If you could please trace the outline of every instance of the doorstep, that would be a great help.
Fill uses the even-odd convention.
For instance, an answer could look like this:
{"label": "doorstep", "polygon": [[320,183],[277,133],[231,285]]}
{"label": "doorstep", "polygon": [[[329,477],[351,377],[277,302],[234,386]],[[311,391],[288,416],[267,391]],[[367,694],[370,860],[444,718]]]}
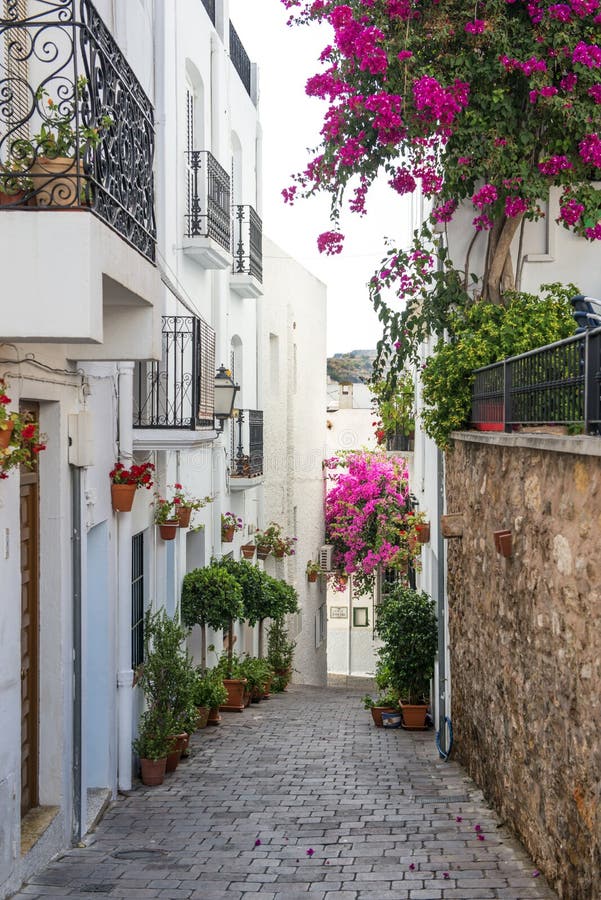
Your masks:
{"label": "doorstep", "polygon": [[60,811],[60,807],[56,806],[39,806],[30,810],[21,820],[21,857],[25,856],[34,846],[47,830],[50,826]]}

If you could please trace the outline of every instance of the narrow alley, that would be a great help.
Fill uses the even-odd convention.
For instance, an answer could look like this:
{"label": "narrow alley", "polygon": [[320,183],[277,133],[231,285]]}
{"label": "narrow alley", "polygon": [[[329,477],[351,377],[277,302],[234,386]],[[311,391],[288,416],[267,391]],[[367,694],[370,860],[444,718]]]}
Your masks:
{"label": "narrow alley", "polygon": [[361,690],[345,688],[322,689],[296,686],[240,714],[222,714],[222,726],[197,732],[192,738],[190,758],[158,788],[137,787],[110,807],[85,846],[64,853],[15,895],[18,900],[48,897],[88,898],[93,894],[136,900],[190,898],[238,900],[260,894],[263,898],[327,900],[484,900],[501,897],[510,900],[551,900],[555,897],[528,857],[483,800],[481,793],[456,763],[439,761],[432,734],[376,728],[361,704]]}

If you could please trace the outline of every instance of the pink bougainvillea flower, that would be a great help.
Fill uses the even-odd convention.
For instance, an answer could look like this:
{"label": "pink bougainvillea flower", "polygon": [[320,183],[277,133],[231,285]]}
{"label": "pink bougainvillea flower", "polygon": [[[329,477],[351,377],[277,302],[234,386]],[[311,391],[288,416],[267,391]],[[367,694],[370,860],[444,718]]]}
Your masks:
{"label": "pink bougainvillea flower", "polygon": [[409,869],[412,871],[414,871],[416,867],[414,863],[410,863],[409,865]]}
{"label": "pink bougainvillea flower", "polygon": [[310,857],[312,857],[313,856],[315,851],[314,850],[313,848],[309,848],[308,850],[307,848],[306,855]]}
{"label": "pink bougainvillea flower", "polygon": [[255,847],[260,846],[262,842],[261,841],[258,837],[255,841]]}

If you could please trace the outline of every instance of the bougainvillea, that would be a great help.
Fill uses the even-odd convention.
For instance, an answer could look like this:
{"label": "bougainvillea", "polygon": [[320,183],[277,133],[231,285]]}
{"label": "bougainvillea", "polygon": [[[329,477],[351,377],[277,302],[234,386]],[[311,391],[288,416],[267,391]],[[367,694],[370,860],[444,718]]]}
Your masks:
{"label": "bougainvillea", "polygon": [[[432,226],[444,227],[460,204],[473,209],[474,240],[488,241],[485,271],[474,278],[480,296],[496,304],[503,302],[503,292],[515,286],[510,248],[525,219],[537,219],[552,186],[560,189],[559,223],[589,241],[601,239],[601,192],[592,183],[601,177],[601,0],[572,0],[554,5],[537,0],[480,0],[468,7],[462,0],[281,0],[291,12],[290,23],[320,23],[329,29],[328,45],[320,57],[324,70],[308,80],[306,92],[327,102],[320,145],[304,171],[295,176],[295,186],[285,192],[288,199],[324,191],[332,196],[331,217],[335,227],[318,238],[321,250],[333,254],[341,251],[340,214],[347,190],[351,192],[350,207],[364,213],[370,185],[382,173],[396,196],[419,190],[434,203],[431,219],[415,236],[411,254],[390,248],[370,286],[371,297],[385,328],[380,354],[396,365],[392,345],[400,343],[402,365],[419,330],[406,329],[397,307],[432,290],[434,264],[426,257],[437,254]],[[468,283],[471,245],[465,260],[445,260],[443,267],[454,289]],[[416,249],[427,258],[414,258]],[[355,203],[359,187],[361,204]]]}
{"label": "bougainvillea", "polygon": [[373,589],[378,566],[405,571],[409,560],[417,560],[420,555],[415,526],[419,518],[413,511],[409,498],[408,473],[404,459],[387,456],[385,452],[362,451],[343,454],[327,459],[325,464],[332,486],[326,494],[326,529],[328,542],[334,546],[334,567],[347,574],[353,574],[356,592],[363,593]]}

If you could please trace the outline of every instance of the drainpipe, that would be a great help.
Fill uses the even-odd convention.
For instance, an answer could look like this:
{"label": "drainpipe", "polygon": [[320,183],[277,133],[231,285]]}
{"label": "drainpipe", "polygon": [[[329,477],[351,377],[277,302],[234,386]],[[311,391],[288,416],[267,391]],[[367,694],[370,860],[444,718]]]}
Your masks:
{"label": "drainpipe", "polygon": [[[131,513],[119,512],[117,519],[118,564],[117,615],[117,688],[118,725],[118,787],[120,791],[129,791],[132,785],[132,764],[133,672],[131,664],[131,600],[132,534]],[[133,455],[133,432],[132,407],[134,362],[120,362],[118,366],[119,393],[118,400],[119,430],[119,457],[129,461]]]}
{"label": "drainpipe", "polygon": [[73,729],[72,742],[73,764],[73,790],[72,839],[74,844],[81,842],[82,832],[82,696],[82,575],[81,550],[81,468],[71,467],[72,520],[72,617],[73,639]]}

